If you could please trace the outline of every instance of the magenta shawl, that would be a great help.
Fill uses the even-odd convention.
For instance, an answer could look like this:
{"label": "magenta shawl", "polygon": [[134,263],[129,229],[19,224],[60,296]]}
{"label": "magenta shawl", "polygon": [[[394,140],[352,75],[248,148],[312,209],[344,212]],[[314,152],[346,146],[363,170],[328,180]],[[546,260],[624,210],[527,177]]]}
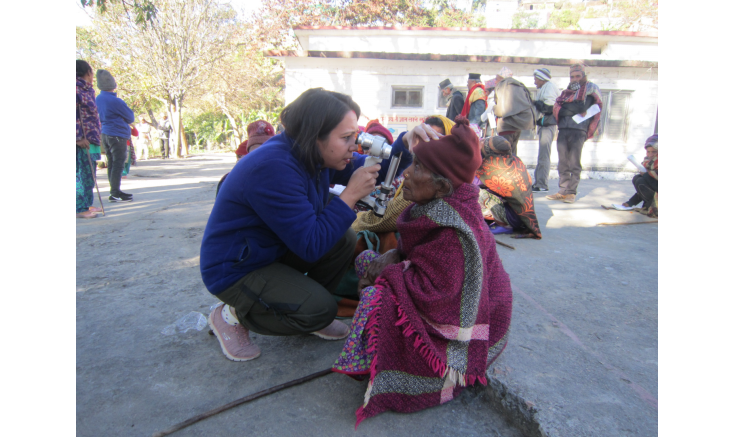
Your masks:
{"label": "magenta shawl", "polygon": [[380,306],[366,326],[369,352],[373,354],[370,372],[370,381],[365,397],[365,403],[357,412],[357,423],[384,411],[413,412],[444,403],[456,397],[466,385],[472,385],[477,381],[486,385],[485,372],[488,366],[504,349],[511,317],[512,295],[509,277],[503,268],[496,251],[495,240],[484,221],[478,201],[479,190],[475,185],[464,183],[450,196],[407,208],[398,218],[397,227],[401,237],[400,250],[406,261],[386,267],[376,283],[381,289]]}

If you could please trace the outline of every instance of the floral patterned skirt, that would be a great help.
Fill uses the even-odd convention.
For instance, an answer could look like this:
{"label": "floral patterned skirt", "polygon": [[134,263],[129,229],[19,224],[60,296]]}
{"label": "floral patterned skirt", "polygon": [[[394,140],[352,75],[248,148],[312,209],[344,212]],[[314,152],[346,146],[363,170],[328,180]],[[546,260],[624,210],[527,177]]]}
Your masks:
{"label": "floral patterned skirt", "polygon": [[[366,329],[371,316],[380,306],[381,287],[370,286],[362,289],[359,303],[355,313],[347,340],[340,355],[332,367],[333,371],[350,375],[365,375],[369,374],[372,358],[372,354],[367,351],[368,345]],[[366,275],[368,264],[381,255],[374,251],[366,250],[355,259],[355,267],[358,278],[362,278]]]}

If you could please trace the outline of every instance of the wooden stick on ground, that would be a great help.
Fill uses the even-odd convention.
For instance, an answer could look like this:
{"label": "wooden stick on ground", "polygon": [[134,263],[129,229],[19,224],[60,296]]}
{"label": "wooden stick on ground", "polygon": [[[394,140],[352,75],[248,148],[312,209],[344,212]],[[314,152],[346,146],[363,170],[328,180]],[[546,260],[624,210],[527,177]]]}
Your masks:
{"label": "wooden stick on ground", "polygon": [[610,226],[623,225],[630,225],[645,224],[649,224],[658,223],[658,219],[654,221],[636,222],[632,222],[624,223],[626,222],[620,223],[598,223],[597,226],[606,225]]}
{"label": "wooden stick on ground", "polygon": [[516,248],[508,244],[504,243],[501,242],[496,239],[496,243],[502,246],[509,248],[513,250]]}
{"label": "wooden stick on ground", "polygon": [[295,380],[276,386],[267,389],[244,397],[179,423],[164,431],[155,433],[151,437],[162,437],[173,433],[200,421],[242,404],[250,401],[276,392],[317,378],[334,372],[329,368]]}

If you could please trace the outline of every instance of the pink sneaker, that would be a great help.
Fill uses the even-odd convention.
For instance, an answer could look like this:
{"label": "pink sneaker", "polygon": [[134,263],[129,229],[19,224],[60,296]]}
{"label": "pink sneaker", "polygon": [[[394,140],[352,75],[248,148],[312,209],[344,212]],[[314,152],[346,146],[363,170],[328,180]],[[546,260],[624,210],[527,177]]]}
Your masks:
{"label": "pink sneaker", "polygon": [[261,352],[258,346],[249,339],[249,331],[240,324],[234,325],[230,325],[223,319],[222,314],[223,305],[220,305],[211,312],[208,319],[208,323],[219,341],[223,352],[228,359],[235,361],[246,361],[254,359],[260,356]]}
{"label": "pink sneaker", "polygon": [[335,319],[331,323],[331,324],[324,329],[310,333],[323,339],[328,340],[337,340],[342,339],[347,337],[349,333],[349,327],[343,323]]}

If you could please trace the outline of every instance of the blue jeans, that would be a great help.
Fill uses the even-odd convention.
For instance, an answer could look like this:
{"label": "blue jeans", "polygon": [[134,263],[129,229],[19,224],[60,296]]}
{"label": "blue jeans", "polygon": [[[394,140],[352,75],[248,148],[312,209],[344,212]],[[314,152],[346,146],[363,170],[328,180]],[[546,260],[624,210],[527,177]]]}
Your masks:
{"label": "blue jeans", "polygon": [[127,158],[128,148],[127,143],[128,139],[114,136],[109,136],[105,134],[101,134],[101,142],[106,154],[107,160],[107,173],[110,186],[110,195],[119,197],[122,193],[120,189],[122,174]]}

